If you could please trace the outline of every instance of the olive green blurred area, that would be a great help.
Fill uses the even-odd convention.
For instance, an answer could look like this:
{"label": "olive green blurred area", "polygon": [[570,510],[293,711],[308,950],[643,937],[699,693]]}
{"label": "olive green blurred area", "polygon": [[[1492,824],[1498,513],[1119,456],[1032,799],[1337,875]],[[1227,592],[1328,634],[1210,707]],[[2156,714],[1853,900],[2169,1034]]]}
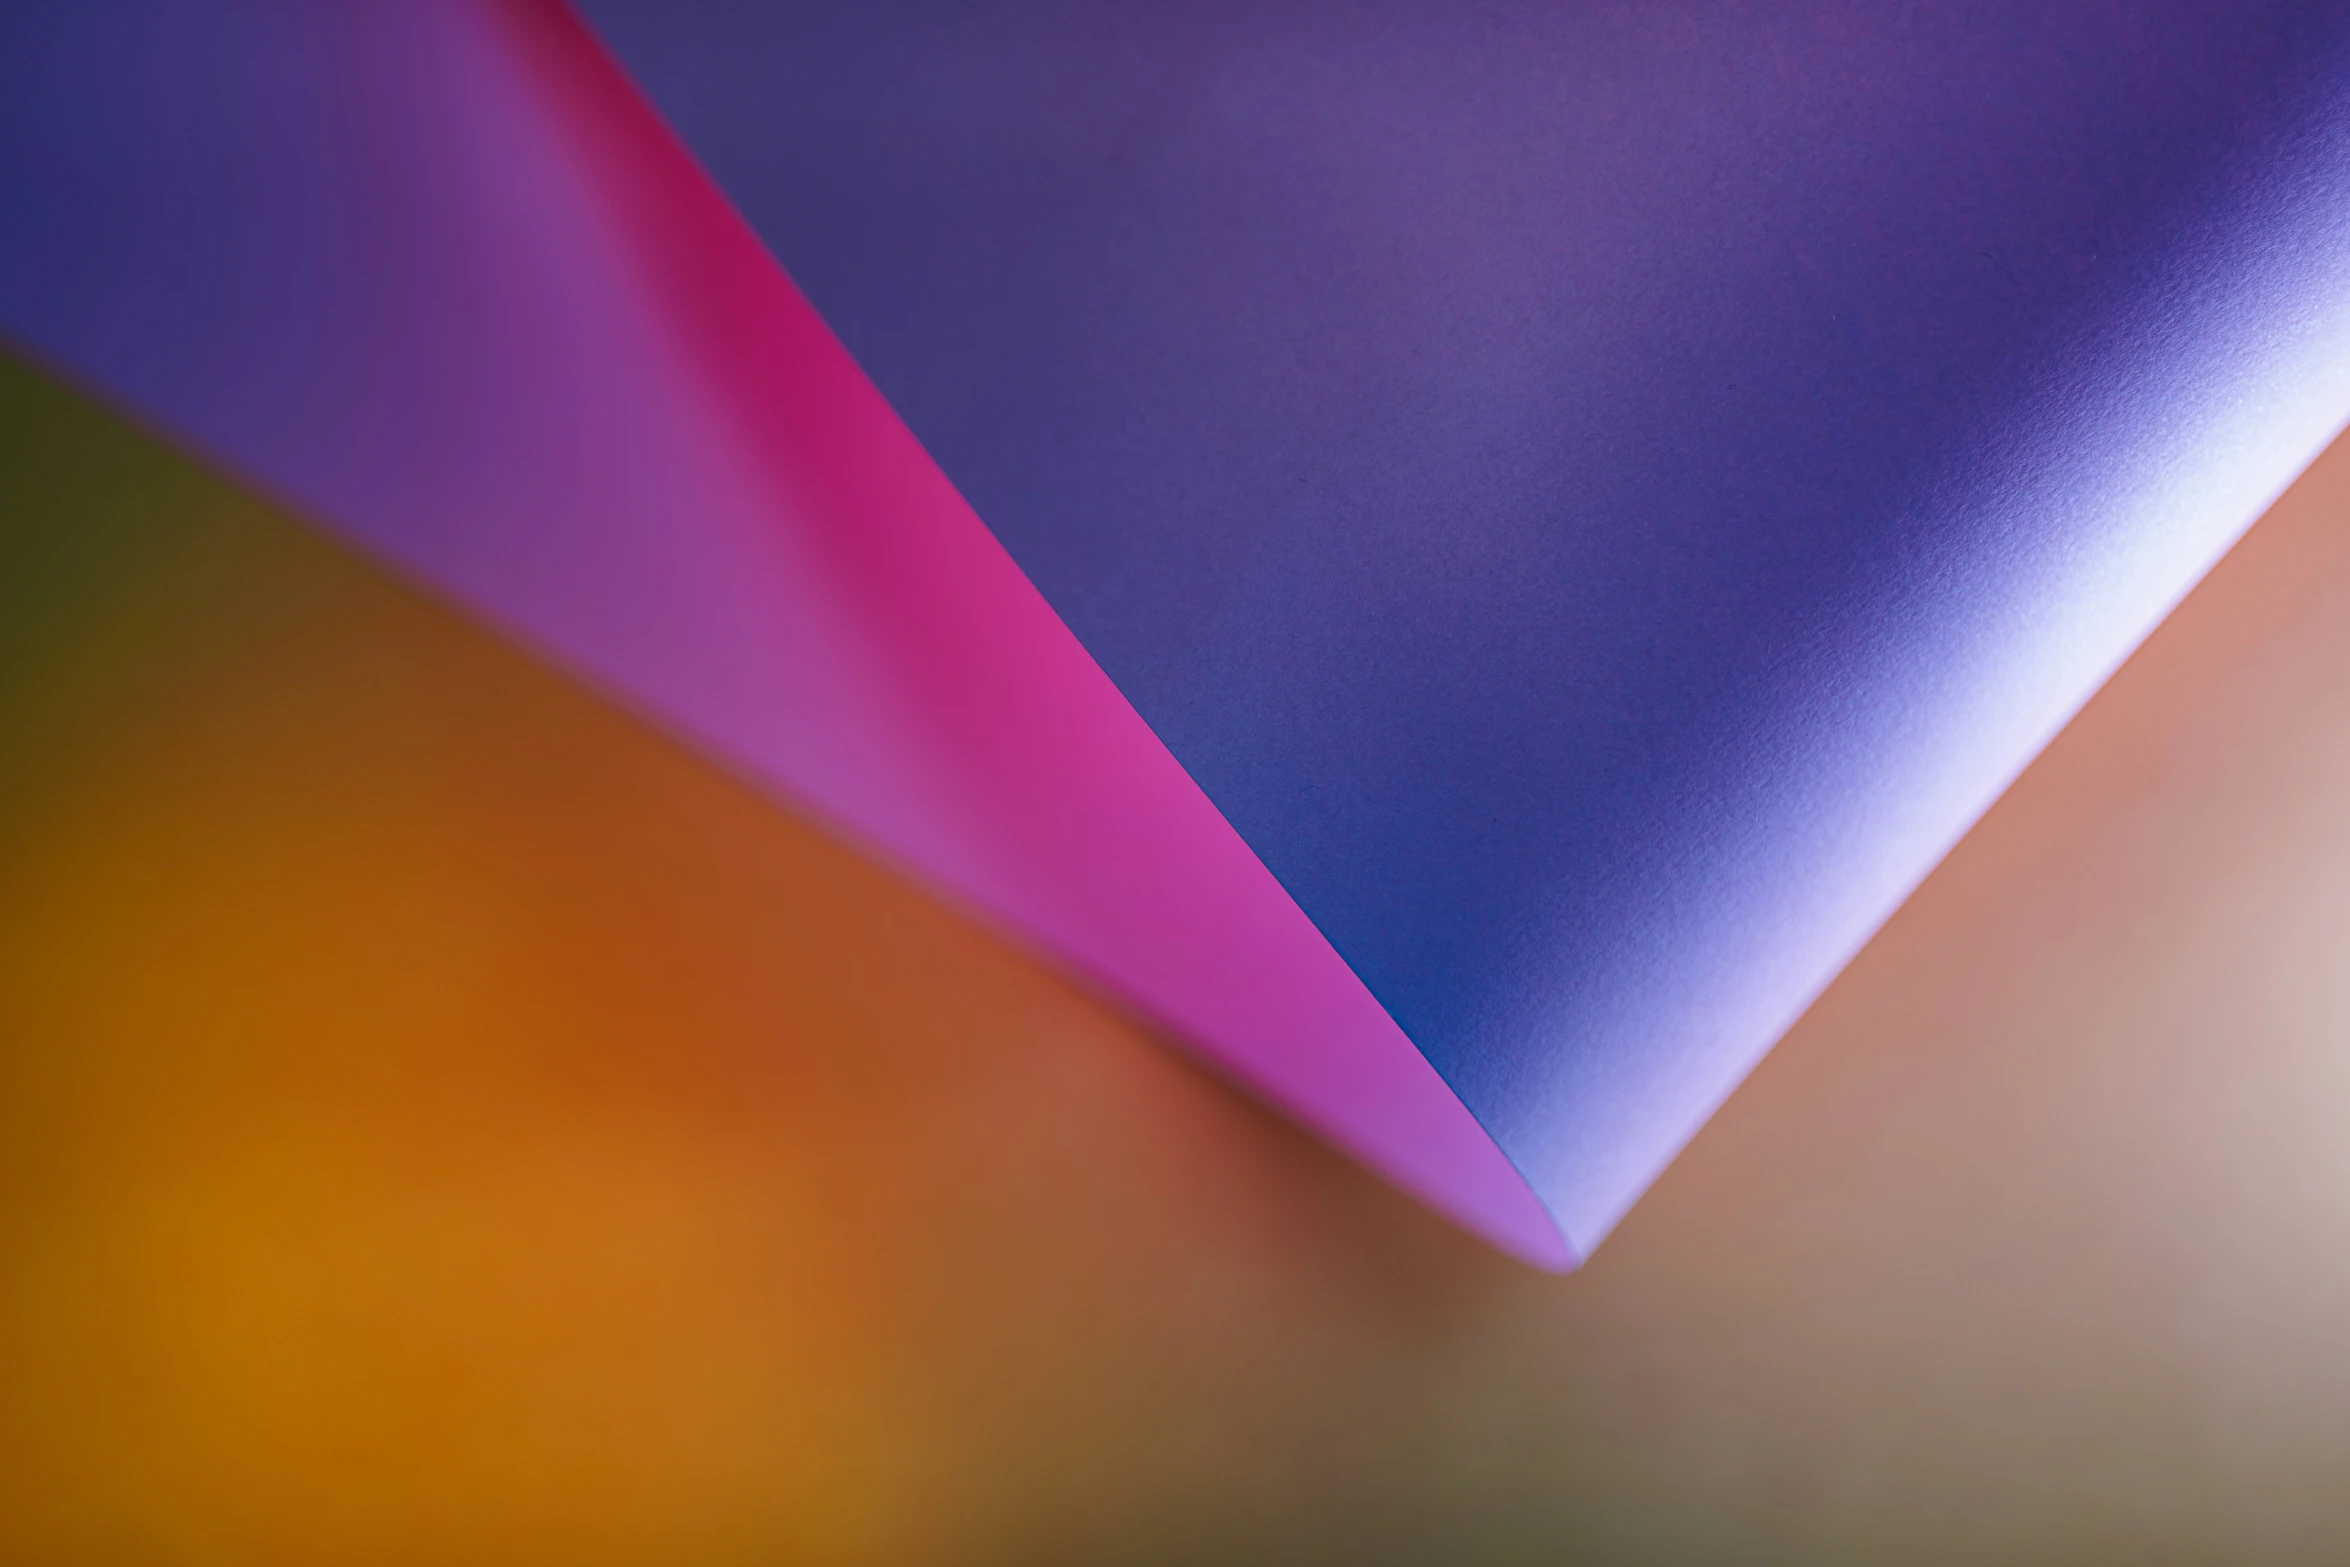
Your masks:
{"label": "olive green blurred area", "polygon": [[0,1561],[165,1563],[2233,1562],[2350,1560],[2350,449],[2321,460],[1929,882],[1577,1276],[1546,1279],[1487,1251],[1200,1072],[1110,1009],[552,669],[17,361],[0,360]]}

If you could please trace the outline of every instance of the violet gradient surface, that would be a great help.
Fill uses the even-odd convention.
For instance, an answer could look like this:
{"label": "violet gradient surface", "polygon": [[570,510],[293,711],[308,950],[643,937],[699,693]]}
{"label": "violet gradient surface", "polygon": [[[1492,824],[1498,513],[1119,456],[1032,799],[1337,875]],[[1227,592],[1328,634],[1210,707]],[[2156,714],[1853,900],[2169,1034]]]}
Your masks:
{"label": "violet gradient surface", "polygon": [[527,0],[329,7],[245,0],[199,5],[111,3],[15,9],[0,20],[0,331],[245,477],[503,623],[669,724],[1094,975],[1253,1086],[1500,1244],[1555,1267],[1570,1260],[1526,1183],[1027,583],[763,250],[565,10]]}
{"label": "violet gradient surface", "polygon": [[1193,776],[1535,1183],[1577,1249],[1586,1249],[1959,834],[2350,413],[2350,7],[2059,2],[1741,6],[1049,0],[777,6],[722,0],[583,0],[587,13],[983,518]]}

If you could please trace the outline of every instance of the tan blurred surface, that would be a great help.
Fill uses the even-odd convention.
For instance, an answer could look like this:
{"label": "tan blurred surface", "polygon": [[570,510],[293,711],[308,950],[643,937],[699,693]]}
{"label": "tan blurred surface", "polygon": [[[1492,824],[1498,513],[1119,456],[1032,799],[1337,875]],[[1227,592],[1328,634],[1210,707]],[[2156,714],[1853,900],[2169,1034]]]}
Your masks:
{"label": "tan blurred surface", "polygon": [[1215,1083],[1067,985],[523,657],[13,369],[0,372],[0,1551],[6,1561],[2321,1561],[2350,1559],[2350,521],[2350,446],[2323,460],[1936,874],[1578,1276],[1546,1280],[1485,1251]]}

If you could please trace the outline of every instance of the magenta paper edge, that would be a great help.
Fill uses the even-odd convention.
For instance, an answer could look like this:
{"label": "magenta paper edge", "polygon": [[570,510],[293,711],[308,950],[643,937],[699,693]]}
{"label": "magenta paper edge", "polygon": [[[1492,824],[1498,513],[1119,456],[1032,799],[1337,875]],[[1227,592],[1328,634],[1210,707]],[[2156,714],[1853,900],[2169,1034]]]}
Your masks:
{"label": "magenta paper edge", "polygon": [[[1092,659],[924,451],[745,224],[580,25],[568,17],[513,35],[539,67],[536,89],[570,125],[680,355],[734,426],[752,529],[786,530],[807,573],[773,578],[778,604],[820,590],[854,648],[835,648],[865,700],[813,710],[790,701],[805,682],[774,677],[759,733],[716,727],[701,737],[958,898],[1003,920],[1181,1034],[1202,1055],[1475,1231],[1532,1262],[1564,1268],[1575,1260],[1527,1182]],[[666,697],[705,680],[760,682],[760,668],[618,667],[592,642],[564,650],[668,712]]]}
{"label": "magenta paper edge", "polygon": [[194,58],[163,29],[59,61],[142,101],[126,120],[85,95],[40,124],[51,175],[83,193],[41,216],[43,241],[90,258],[65,284],[20,281],[1,307],[24,348],[378,557],[442,591],[1162,1023],[1211,1063],[1496,1245],[1547,1268],[1572,1266],[1574,1252],[1520,1173],[1113,685],[936,466],[730,205],[561,0],[414,0],[408,4],[226,13]]}
{"label": "magenta paper edge", "polygon": [[159,25],[54,66],[141,102],[127,119],[87,94],[44,109],[42,158],[78,196],[41,215],[43,242],[86,256],[65,283],[20,281],[0,306],[25,348],[373,554],[447,594],[1163,1024],[1200,1056],[1496,1245],[1548,1268],[1573,1265],[1573,1250],[1516,1168],[1109,680],[928,456],[711,181],[561,0],[411,0],[401,5],[225,11],[194,45]]}

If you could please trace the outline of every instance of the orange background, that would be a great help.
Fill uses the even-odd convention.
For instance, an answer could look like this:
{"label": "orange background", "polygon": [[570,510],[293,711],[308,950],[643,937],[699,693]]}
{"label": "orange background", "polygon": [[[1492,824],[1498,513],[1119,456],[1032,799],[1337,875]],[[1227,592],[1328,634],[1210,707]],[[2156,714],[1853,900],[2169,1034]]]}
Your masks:
{"label": "orange background", "polygon": [[1579,1275],[1551,1280],[1490,1253],[1193,1068],[1107,1007],[529,658],[16,365],[0,372],[0,1560],[198,1562],[683,1562],[2332,1560],[2350,1554],[2350,447],[2324,458],[1923,888]]}

